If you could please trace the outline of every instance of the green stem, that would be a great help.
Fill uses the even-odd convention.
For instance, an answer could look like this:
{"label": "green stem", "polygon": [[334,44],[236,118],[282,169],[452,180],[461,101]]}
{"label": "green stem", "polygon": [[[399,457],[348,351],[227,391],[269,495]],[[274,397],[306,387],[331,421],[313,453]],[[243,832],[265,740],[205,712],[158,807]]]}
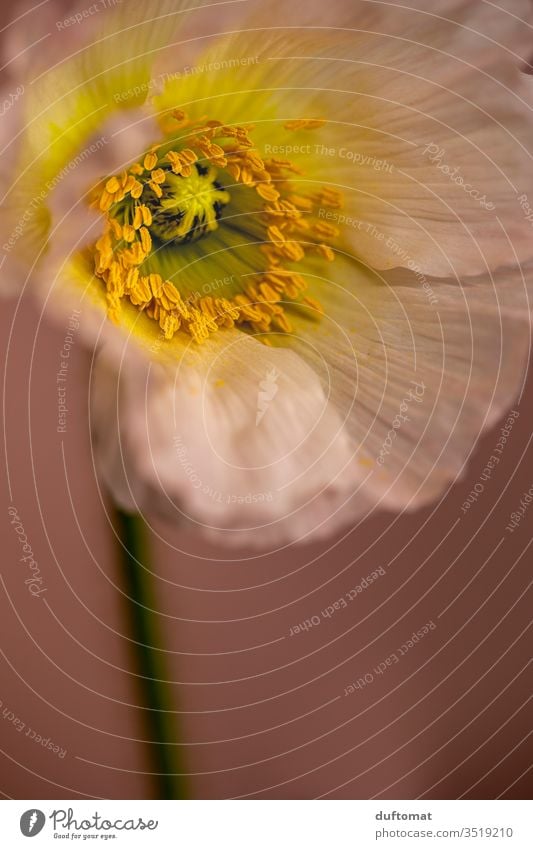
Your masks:
{"label": "green stem", "polygon": [[188,797],[185,791],[185,772],[180,761],[180,750],[177,731],[177,714],[173,706],[172,692],[168,680],[164,652],[158,647],[162,644],[158,631],[150,569],[148,567],[148,546],[144,521],[139,517],[126,514],[116,509],[116,523],[120,546],[124,587],[138,678],[145,711],[146,731],[158,799],[183,799]]}

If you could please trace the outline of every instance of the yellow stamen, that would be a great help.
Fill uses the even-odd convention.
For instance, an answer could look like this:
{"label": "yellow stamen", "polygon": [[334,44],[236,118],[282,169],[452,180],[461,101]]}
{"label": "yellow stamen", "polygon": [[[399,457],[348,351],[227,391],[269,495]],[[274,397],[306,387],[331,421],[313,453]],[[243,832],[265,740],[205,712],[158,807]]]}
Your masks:
{"label": "yellow stamen", "polygon": [[139,230],[143,223],[143,218],[140,205],[135,208],[133,224],[135,230]]}
{"label": "yellow stamen", "polygon": [[143,162],[144,168],[148,171],[152,171],[155,167],[157,163],[157,155],[153,152],[149,152],[145,157]]}
{"label": "yellow stamen", "polygon": [[151,177],[153,182],[159,185],[165,182],[166,176],[165,172],[160,168],[159,168],[152,171]]}
{"label": "yellow stamen", "polygon": [[136,199],[137,199],[142,195],[143,189],[143,184],[137,181],[135,181],[130,191],[131,191],[131,196]]}
{"label": "yellow stamen", "polygon": [[107,182],[105,186],[106,190],[109,194],[114,194],[120,188],[120,184],[116,176],[112,176]]}
{"label": "yellow stamen", "polygon": [[317,129],[323,127],[326,122],[325,119],[297,119],[285,123],[284,128],[289,130],[310,129]]}
{"label": "yellow stamen", "polygon": [[135,240],[135,230],[133,226],[128,224],[124,224],[122,229],[123,231],[123,237],[126,242],[130,243]]}
{"label": "yellow stamen", "polygon": [[162,198],[163,192],[161,188],[157,183],[152,180],[150,180],[147,184],[158,198]]}
{"label": "yellow stamen", "polygon": [[149,232],[147,228],[143,226],[140,230],[141,242],[142,247],[145,253],[148,254],[152,247],[152,240]]}
{"label": "yellow stamen", "polygon": [[[306,293],[306,279],[292,267],[314,252],[330,262],[334,257],[333,249],[325,241],[338,238],[338,229],[318,217],[318,207],[340,208],[343,196],[335,189],[323,187],[309,195],[294,191],[291,175],[303,172],[288,159],[262,159],[250,138],[252,127],[224,125],[220,120],[194,124],[180,109],[164,115],[163,123],[173,121],[173,135],[178,125],[193,127],[187,148],[169,150],[169,140],[152,146],[138,162],[119,174],[110,176],[93,194],[91,203],[105,215],[107,229],[95,245],[95,272],[105,283],[109,315],[115,321],[120,321],[121,300],[126,298],[159,325],[165,338],[170,340],[177,331],[189,333],[196,342],[202,342],[219,329],[245,324],[261,334],[271,330],[291,332],[292,327],[286,312],[289,302],[304,303],[318,315],[324,312],[319,302]],[[257,214],[255,218],[263,226],[264,238],[258,238],[256,246],[258,265],[264,264],[266,270],[230,297],[190,296],[185,300],[174,283],[147,269],[146,261],[157,262],[161,242],[172,244],[172,250],[183,250],[188,241],[195,240],[218,228],[221,208],[231,201],[231,193],[222,187],[217,169],[227,171],[226,183],[238,182],[257,193]],[[286,122],[287,130],[318,129],[325,121],[307,118]]]}

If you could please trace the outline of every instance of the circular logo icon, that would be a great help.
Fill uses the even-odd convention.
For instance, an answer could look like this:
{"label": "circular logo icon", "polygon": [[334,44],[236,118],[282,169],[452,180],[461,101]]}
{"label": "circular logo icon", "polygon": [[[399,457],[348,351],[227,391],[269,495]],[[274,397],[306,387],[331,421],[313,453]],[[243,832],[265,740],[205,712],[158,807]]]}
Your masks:
{"label": "circular logo icon", "polygon": [[32,837],[36,835],[41,831],[45,824],[46,818],[44,813],[37,809],[30,809],[23,813],[20,819],[20,828],[23,835],[28,837]]}

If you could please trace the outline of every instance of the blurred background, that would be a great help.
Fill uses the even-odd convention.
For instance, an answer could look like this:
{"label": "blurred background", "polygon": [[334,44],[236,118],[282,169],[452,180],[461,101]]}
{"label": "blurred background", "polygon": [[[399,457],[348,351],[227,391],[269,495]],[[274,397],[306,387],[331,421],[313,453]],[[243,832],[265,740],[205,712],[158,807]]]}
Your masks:
{"label": "blurred background", "polygon": [[[466,474],[432,508],[400,516],[383,513],[320,545],[291,546],[269,553],[216,549],[187,532],[161,523],[152,525],[154,605],[179,734],[179,752],[192,798],[526,798],[532,794],[529,647],[532,508],[512,532],[506,528],[533,481],[532,431],[533,383],[531,377],[516,410],[498,466],[485,475],[506,418],[478,443]],[[35,306],[26,300],[2,303],[0,322],[4,368],[4,420],[0,597],[0,791],[5,798],[154,798],[158,793],[124,587],[109,502],[95,479],[89,431],[88,396],[91,357],[73,332],[66,385],[67,407],[64,432],[58,432],[57,379],[67,328],[46,324]],[[28,39],[38,43],[39,32],[28,29]],[[461,507],[473,491],[468,510]]]}
{"label": "blurred background", "polygon": [[[531,417],[533,386],[529,381],[500,462],[466,513],[460,507],[477,485],[498,440],[503,421],[478,444],[466,476],[433,508],[402,516],[383,514],[322,545],[284,548],[268,555],[218,550],[173,527],[155,524],[153,562],[157,612],[173,694],[191,795],[196,798],[527,798],[531,791],[529,640],[531,552],[531,517],[527,514],[512,534],[506,527],[533,481]],[[4,305],[1,318],[5,369],[5,447],[9,463],[2,523],[0,789],[5,798],[150,798],[157,795],[142,706],[109,507],[95,480],[89,437],[87,401],[91,356],[73,342],[68,377],[67,432],[58,434],[56,376],[66,330],[43,324],[35,307],[25,303]],[[40,572],[30,575],[8,508],[16,510]],[[29,591],[28,576],[43,579]],[[334,602],[352,596],[344,607]]]}

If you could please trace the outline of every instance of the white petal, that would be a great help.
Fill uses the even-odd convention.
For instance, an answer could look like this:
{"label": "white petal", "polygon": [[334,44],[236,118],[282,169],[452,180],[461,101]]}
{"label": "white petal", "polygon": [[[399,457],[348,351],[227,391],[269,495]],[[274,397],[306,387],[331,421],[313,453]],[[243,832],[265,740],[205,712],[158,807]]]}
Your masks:
{"label": "white petal", "polygon": [[[424,273],[436,275],[477,274],[532,257],[531,228],[517,200],[524,194],[531,198],[533,186],[532,149],[532,112],[523,96],[522,76],[518,70],[522,42],[532,30],[520,18],[491,4],[454,3],[419,13],[398,9],[384,29],[390,36],[362,35],[347,61],[354,99],[346,106],[345,117],[351,124],[351,140],[337,157],[354,156],[344,164],[342,180],[335,176],[336,162],[324,157],[324,173],[347,186],[347,211],[355,221],[341,228],[358,255],[375,268],[418,265]],[[449,12],[458,25],[443,20]]]}
{"label": "white petal", "polygon": [[[477,274],[533,257],[533,239],[517,198],[523,194],[533,195],[532,141],[533,115],[523,95],[523,80],[519,70],[531,30],[531,5],[519,1],[503,9],[491,3],[446,2],[432,4],[431,9],[410,9],[404,4],[349,3],[349,19],[329,28],[295,31],[291,18],[275,40],[259,43],[256,29],[214,45],[204,63],[219,62],[214,86],[206,91],[202,73],[179,81],[175,88],[186,108],[203,108],[224,122],[257,121],[254,136],[261,154],[272,154],[272,146],[302,148],[300,163],[304,170],[303,187],[309,189],[305,179],[332,184],[345,192],[348,221],[340,229],[358,256],[375,268],[408,267],[415,262],[426,273],[441,276]],[[283,131],[283,119],[319,115],[330,120],[321,132],[293,134]],[[259,60],[244,68],[224,67],[231,57],[252,55],[255,44]]]}
{"label": "white petal", "polygon": [[350,416],[346,425],[359,449],[360,462],[373,470],[365,484],[368,496],[380,501],[381,506],[398,509],[419,507],[442,494],[448,485],[460,478],[478,437],[500,417],[517,398],[524,382],[531,334],[526,295],[522,289],[522,311],[518,299],[491,288],[491,279],[460,286],[450,281],[418,280],[407,272],[393,274],[392,283],[346,262],[336,271],[335,282],[321,288],[326,314],[320,325],[298,326],[304,344],[295,349],[318,370],[321,358],[326,362],[332,389],[331,396],[342,417]]}
{"label": "white petal", "polygon": [[[0,293],[10,295],[20,293],[30,281],[33,295],[48,303],[52,319],[57,314],[61,322],[75,308],[83,307],[86,313],[85,328],[91,325],[88,341],[93,344],[96,335],[93,328],[100,326],[103,313],[101,308],[94,309],[86,292],[71,285],[68,270],[69,262],[74,255],[97,239],[103,228],[103,217],[89,208],[87,201],[88,191],[106,175],[119,172],[147,148],[157,134],[157,126],[151,110],[142,106],[136,109],[124,110],[102,124],[97,134],[85,140],[84,145],[61,172],[48,182],[42,202],[24,207],[17,202],[17,188],[13,186],[14,202],[3,207],[0,217],[5,255],[0,277]],[[45,249],[42,238],[28,238],[46,204],[50,218],[48,233],[42,235],[49,241]],[[10,195],[11,189],[7,174],[1,185]],[[95,315],[88,316],[94,310]]]}
{"label": "white petal", "polygon": [[[129,351],[119,372],[115,358],[101,353],[97,359],[92,390],[96,464],[117,503],[130,510],[167,515],[173,522],[191,522],[203,533],[232,542],[275,543],[324,535],[357,513],[352,504],[345,504],[357,487],[357,469],[353,461],[351,445],[339,416],[328,401],[314,372],[291,351],[270,348],[236,330],[217,333],[212,342],[186,350],[173,369],[164,369]],[[363,495],[357,502],[359,512],[367,505]]]}

